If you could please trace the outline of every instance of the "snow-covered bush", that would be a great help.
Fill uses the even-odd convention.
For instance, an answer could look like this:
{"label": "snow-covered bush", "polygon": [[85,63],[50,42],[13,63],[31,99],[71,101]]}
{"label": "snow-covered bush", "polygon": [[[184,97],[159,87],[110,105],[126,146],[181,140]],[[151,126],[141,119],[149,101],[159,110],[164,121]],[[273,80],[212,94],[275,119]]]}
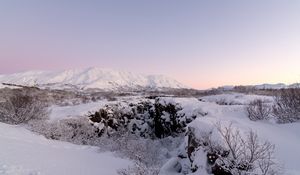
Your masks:
{"label": "snow-covered bush", "polygon": [[222,175],[246,175],[250,174],[269,175],[279,174],[278,167],[274,158],[274,145],[267,141],[262,141],[259,139],[257,134],[251,131],[243,133],[238,129],[231,126],[233,125],[225,126],[221,126],[220,124],[212,125],[205,123],[204,125],[200,124],[202,128],[190,128],[187,134],[186,149],[188,157],[190,161],[190,171],[195,173],[206,172],[207,174]]}
{"label": "snow-covered bush", "polygon": [[122,169],[118,171],[118,174],[121,175],[158,175],[159,173],[159,168],[157,167],[148,167],[143,164],[139,162],[136,162],[133,166],[126,169]]}
{"label": "snow-covered bush", "polygon": [[182,108],[179,104],[165,101],[159,98],[156,98],[154,103],[152,100],[141,101],[137,103],[121,104],[115,104],[107,105],[98,111],[88,116],[92,124],[99,129],[99,133],[102,135],[110,135],[115,132],[123,129],[127,130],[136,135],[147,138],[162,138],[170,136],[175,136],[181,133],[185,132],[187,124],[194,120],[198,116],[194,115],[188,115],[181,112]]}
{"label": "snow-covered bush", "polygon": [[12,95],[7,97],[6,97],[4,101],[0,103],[0,121],[5,123],[12,124],[17,124],[26,123],[31,120],[39,120],[47,118],[48,114],[48,111],[46,105],[40,101],[35,99],[33,96],[20,93],[16,93]]}
{"label": "snow-covered bush", "polygon": [[185,114],[179,113],[179,111],[183,109],[182,108],[179,104],[167,103],[164,101],[160,99],[156,99],[154,106],[155,108],[154,123],[154,127],[155,135],[159,138],[163,138],[171,135],[175,135],[179,133],[185,132],[185,128],[187,124],[187,120],[181,120],[184,119]]}
{"label": "snow-covered bush", "polygon": [[223,98],[216,100],[216,104],[221,105],[242,105],[240,103],[236,103],[233,101],[228,101],[227,99]]}
{"label": "snow-covered bush", "polygon": [[271,107],[264,103],[260,98],[249,103],[250,104],[246,106],[246,111],[249,118],[249,119],[254,121],[261,120],[265,120],[269,118],[272,111]]}
{"label": "snow-covered bush", "polygon": [[99,131],[100,135],[110,135],[117,131],[122,130],[126,130],[134,134],[144,137],[153,137],[152,131],[149,130],[152,128],[153,123],[151,118],[153,118],[152,103],[148,101],[143,101],[136,104],[131,103],[127,104],[122,104],[118,103],[116,104],[106,105],[98,111],[88,116],[90,121]]}
{"label": "snow-covered bush", "polygon": [[300,89],[282,89],[280,93],[276,96],[275,100],[275,104],[273,107],[273,111],[274,115],[277,119],[279,123],[287,123],[294,122],[300,120]]}
{"label": "snow-covered bush", "polygon": [[147,139],[146,139],[127,133],[124,132],[123,134],[113,135],[115,136],[108,138],[113,141],[110,149],[113,151],[121,152],[123,156],[144,164],[146,165],[144,166],[151,166],[162,163],[161,160],[163,160],[163,155],[160,155],[160,151],[156,149],[159,144],[160,143],[153,140]]}
{"label": "snow-covered bush", "polygon": [[[164,162],[172,156],[168,153],[177,148],[181,144],[183,137],[171,138],[169,137],[161,139],[149,139],[140,137],[127,132],[117,132],[110,136],[111,137],[106,137],[106,141],[110,143],[108,148],[110,151],[119,152],[124,156],[131,159],[141,163],[148,167],[156,167],[157,165],[161,166]],[[105,147],[105,144],[100,147]]]}
{"label": "snow-covered bush", "polygon": [[212,170],[219,171],[222,169],[230,172],[233,174],[246,174],[250,172],[254,172],[258,174],[274,174],[275,172],[274,166],[275,162],[273,155],[275,146],[267,141],[260,141],[257,134],[252,131],[247,132],[243,137],[238,129],[234,128],[230,125],[227,127],[223,127],[220,125],[218,125],[218,130],[223,139],[225,145],[225,149],[227,149],[226,156],[222,155],[223,154],[219,155]]}
{"label": "snow-covered bush", "polygon": [[45,122],[38,122],[34,121],[29,123],[30,125],[30,129],[45,136],[46,138],[51,139],[71,142],[76,144],[93,145],[97,145],[97,142],[99,142],[99,134],[97,129],[91,126],[91,125],[88,120],[84,117],[78,117],[74,118],[64,119],[61,120]]}

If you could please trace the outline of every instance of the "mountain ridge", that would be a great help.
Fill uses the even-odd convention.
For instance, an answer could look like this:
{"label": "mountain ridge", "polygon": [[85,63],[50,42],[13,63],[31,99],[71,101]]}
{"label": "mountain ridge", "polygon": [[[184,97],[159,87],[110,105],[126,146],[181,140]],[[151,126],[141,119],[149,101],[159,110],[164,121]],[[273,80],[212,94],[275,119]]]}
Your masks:
{"label": "mountain ridge", "polygon": [[127,71],[120,71],[109,69],[105,69],[94,67],[89,68],[79,69],[72,69],[57,71],[43,71],[39,70],[19,72],[19,73],[8,74],[4,74],[0,75],[0,82],[2,83],[23,85],[24,86],[32,86],[42,88],[64,89],[69,88],[75,88],[84,90],[89,89],[118,90],[119,89],[138,90],[149,89],[153,90],[157,90],[165,88],[176,88],[174,89],[189,88],[178,81],[163,75],[150,75],[138,74]]}

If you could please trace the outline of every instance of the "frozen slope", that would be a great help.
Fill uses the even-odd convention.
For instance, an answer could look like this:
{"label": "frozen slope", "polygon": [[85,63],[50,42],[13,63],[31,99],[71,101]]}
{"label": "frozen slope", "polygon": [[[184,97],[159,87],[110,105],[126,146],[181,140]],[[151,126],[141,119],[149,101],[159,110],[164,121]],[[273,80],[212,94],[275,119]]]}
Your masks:
{"label": "frozen slope", "polygon": [[126,168],[131,164],[130,161],[115,157],[111,152],[102,153],[98,152],[96,147],[74,145],[69,143],[57,141],[49,140],[41,136],[36,135],[25,129],[19,126],[13,126],[1,123],[0,124],[0,175],[33,175],[37,174],[42,175],[64,175],[68,174],[77,175],[83,175],[87,174],[92,175],[97,175],[101,174],[110,175],[117,175],[117,169]]}
{"label": "frozen slope", "polygon": [[187,87],[177,81],[161,75],[147,75],[135,74],[130,72],[96,68],[89,68],[85,69],[78,69],[59,71],[31,71],[6,75],[0,75],[0,83],[6,83],[22,85],[37,86],[41,87],[64,88],[70,88],[91,89],[89,88],[109,89],[111,90],[124,88],[129,89],[152,88],[154,89],[165,88],[185,88]]}

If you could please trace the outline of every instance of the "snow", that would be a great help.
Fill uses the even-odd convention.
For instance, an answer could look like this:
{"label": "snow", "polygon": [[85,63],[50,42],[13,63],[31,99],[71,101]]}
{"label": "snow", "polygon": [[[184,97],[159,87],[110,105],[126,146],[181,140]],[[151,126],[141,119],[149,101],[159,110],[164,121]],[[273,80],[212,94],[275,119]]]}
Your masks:
{"label": "snow", "polygon": [[208,102],[214,102],[216,103],[222,101],[222,102],[226,102],[227,104],[238,105],[244,105],[248,104],[252,101],[260,99],[261,100],[267,103],[273,102],[274,98],[275,97],[270,96],[254,95],[245,94],[239,93],[223,93],[225,94],[214,95],[202,97],[201,99]]}
{"label": "snow", "polygon": [[118,169],[126,168],[131,165],[131,161],[115,157],[113,153],[109,152],[99,152],[96,147],[75,145],[68,143],[58,141],[48,140],[41,136],[34,134],[20,126],[13,126],[1,123],[0,124],[0,174],[7,175],[63,175],[67,174],[78,175],[86,174],[93,175],[105,174],[106,175],[116,175]]}
{"label": "snow", "polygon": [[199,100],[195,98],[180,98],[166,97],[162,97],[164,98],[160,98],[160,103],[165,105],[170,103],[173,104],[180,104],[180,105],[182,108],[182,110],[180,110],[180,113],[182,113],[186,115],[187,116],[191,116],[196,115],[194,116],[203,115],[206,113],[198,105],[194,105],[199,103]]}
{"label": "snow", "polygon": [[188,87],[172,79],[162,75],[149,75],[135,74],[131,72],[111,70],[110,69],[90,68],[84,69],[76,69],[60,71],[31,71],[6,75],[0,75],[0,83],[8,83],[13,84],[30,86],[47,87],[58,89],[71,88],[88,89],[92,89],[96,88],[101,89],[106,89],[112,90],[122,88],[130,88],[134,89],[143,88],[186,88]]}
{"label": "snow", "polygon": [[180,167],[178,168],[178,158],[172,158],[161,168],[160,173],[162,175],[180,175],[182,174],[178,173],[178,171],[180,168]]}
{"label": "snow", "polygon": [[104,105],[110,103],[106,100],[101,100],[103,101],[94,102],[83,104],[76,105],[70,106],[51,106],[50,109],[51,112],[49,118],[51,120],[56,120],[74,117],[83,116],[87,115],[90,111],[92,113],[97,111],[104,106]]}
{"label": "snow", "polygon": [[123,111],[124,110],[129,110],[131,109],[126,109],[126,106],[128,106],[128,102],[135,103],[141,102],[141,101],[145,100],[143,97],[139,96],[126,96],[124,97],[120,97],[115,101],[107,101],[106,99],[98,101],[75,105],[63,106],[54,105],[49,107],[50,114],[49,119],[50,121],[63,119],[75,117],[85,116],[89,114],[89,113],[93,113],[99,110],[105,106],[105,105],[114,104],[118,104],[124,107]]}

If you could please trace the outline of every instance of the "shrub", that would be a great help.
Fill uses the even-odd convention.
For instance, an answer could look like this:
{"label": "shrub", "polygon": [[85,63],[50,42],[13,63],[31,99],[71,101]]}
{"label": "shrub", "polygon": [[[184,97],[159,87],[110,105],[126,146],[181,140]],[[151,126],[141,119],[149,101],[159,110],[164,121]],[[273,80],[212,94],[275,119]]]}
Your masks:
{"label": "shrub", "polygon": [[300,120],[300,89],[282,89],[280,93],[276,96],[275,100],[275,104],[273,107],[273,113],[274,115],[277,119],[279,123],[289,123],[294,122]]}
{"label": "shrub", "polygon": [[159,173],[159,168],[157,167],[148,167],[143,164],[139,162],[136,162],[135,164],[127,169],[122,169],[118,171],[118,174],[121,175],[158,175]]}
{"label": "shrub", "polygon": [[36,132],[45,136],[46,138],[56,140],[66,141],[71,142],[76,144],[91,145],[97,145],[99,140],[99,134],[97,129],[90,124],[88,120],[84,117],[75,117],[77,118],[72,118],[59,120],[50,122],[31,122],[29,123],[31,127],[30,129]]}
{"label": "shrub", "polygon": [[132,134],[125,131],[118,131],[106,139],[106,144],[110,142],[108,149],[111,151],[119,153],[123,156],[132,160],[136,163],[133,167],[129,167],[128,169],[122,170],[122,172],[126,172],[130,174],[138,173],[137,172],[142,173],[140,172],[151,173],[158,172],[159,167],[160,167],[169,159],[171,155],[170,153],[177,149],[182,143],[183,137],[172,138],[168,137],[169,138],[155,139],[146,139]]}
{"label": "shrub", "polygon": [[185,128],[187,124],[186,122],[181,122],[181,120],[184,116],[184,114],[179,114],[178,112],[183,109],[182,108],[179,104],[175,104],[169,103],[164,104],[159,101],[161,99],[156,99],[154,106],[155,107],[154,126],[155,134],[158,138],[162,138],[179,133],[185,132]]}
{"label": "shrub", "polygon": [[216,99],[216,104],[221,105],[234,105],[234,102],[233,101],[229,102],[224,98],[222,98],[217,100]]}
{"label": "shrub", "polygon": [[[218,155],[215,166],[223,169],[227,171],[229,170],[232,174],[245,174],[249,172],[255,171],[264,174],[268,174],[271,172],[274,165],[274,159],[273,155],[275,146],[267,141],[260,141],[257,134],[252,131],[247,132],[245,138],[242,137],[239,130],[234,130],[231,125],[227,127],[223,127],[219,125],[218,130],[223,139],[225,143],[225,149],[229,150],[227,156]],[[266,166],[258,166],[262,164]]]}
{"label": "shrub", "polygon": [[270,107],[261,100],[259,99],[258,99],[248,103],[250,104],[246,107],[246,111],[248,116],[250,120],[255,121],[260,120],[264,120],[268,119],[270,115],[272,110],[271,107]]}
{"label": "shrub", "polygon": [[17,124],[26,123],[31,120],[38,120],[47,118],[48,112],[47,108],[45,104],[37,100],[35,100],[33,96],[21,94],[22,93],[17,93],[7,97],[6,97],[4,102],[0,103],[0,118],[1,122],[2,122],[10,124]]}

